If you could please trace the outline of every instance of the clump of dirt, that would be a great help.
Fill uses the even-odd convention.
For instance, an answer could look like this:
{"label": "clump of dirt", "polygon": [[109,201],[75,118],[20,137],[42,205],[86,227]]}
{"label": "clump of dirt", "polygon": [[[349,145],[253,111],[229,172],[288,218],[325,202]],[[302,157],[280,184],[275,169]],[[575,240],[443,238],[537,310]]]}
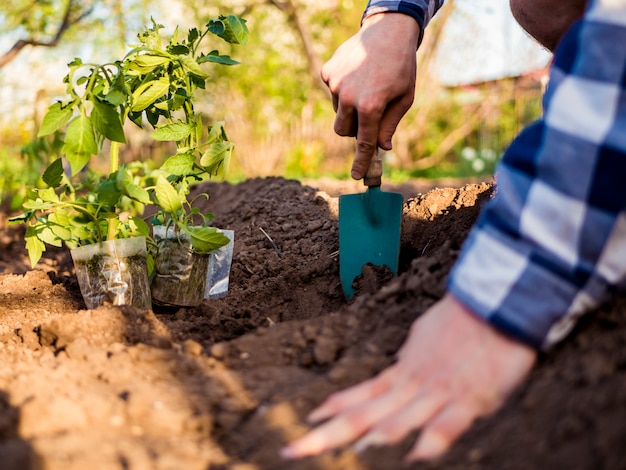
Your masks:
{"label": "clump of dirt", "polygon": [[[367,379],[391,364],[412,322],[444,293],[445,279],[482,204],[491,196],[492,186],[486,183],[433,190],[407,199],[403,214],[400,275],[390,278],[379,268],[365,267],[354,302],[345,303],[338,274],[337,198],[311,186],[280,178],[248,180],[240,184],[208,183],[196,189],[212,196],[203,209],[215,213],[215,226],[235,230],[235,249],[228,296],[192,308],[146,311],[106,306],[86,311],[76,283],[69,255],[62,249],[50,250],[35,271],[29,269],[21,238],[23,227],[0,228],[0,333],[0,466],[3,470],[154,469],[312,470],[404,468],[402,461],[416,434],[398,444],[356,454],[348,448],[296,462],[281,461],[277,450],[309,429],[304,416],[330,393]],[[584,319],[566,342],[543,356],[529,378],[499,412],[476,423],[442,460],[410,468],[481,469],[501,470],[537,468],[626,469],[623,438],[626,427],[626,312],[623,294],[616,294],[612,301]]]}
{"label": "clump of dirt", "polygon": [[355,291],[354,295],[359,296],[365,293],[373,294],[393,278],[393,273],[389,267],[385,265],[381,266],[376,266],[370,263],[368,263],[362,267],[362,271],[360,275],[355,278],[352,286]]}

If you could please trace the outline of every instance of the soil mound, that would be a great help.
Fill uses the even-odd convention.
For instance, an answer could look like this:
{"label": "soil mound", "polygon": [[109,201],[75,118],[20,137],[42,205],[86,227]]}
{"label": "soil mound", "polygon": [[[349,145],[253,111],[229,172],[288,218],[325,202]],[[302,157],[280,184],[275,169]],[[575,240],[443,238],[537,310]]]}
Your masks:
{"label": "soil mound", "polygon": [[[192,308],[148,311],[107,306],[85,310],[66,250],[50,250],[35,271],[29,269],[21,237],[24,228],[3,225],[0,229],[0,372],[0,468],[4,470],[165,469],[302,470],[382,470],[406,468],[401,460],[414,441],[415,433],[400,444],[355,454],[350,448],[299,461],[282,461],[277,450],[309,429],[303,417],[328,394],[371,377],[391,363],[413,320],[444,294],[445,279],[483,202],[491,196],[492,186],[486,183],[434,190],[409,198],[404,206],[400,274],[393,278],[379,269],[365,267],[354,302],[344,302],[338,274],[337,199],[314,187],[279,178],[264,178],[238,184],[208,183],[196,189],[211,196],[202,209],[215,213],[215,226],[235,230],[235,249],[228,296]],[[626,469],[626,304],[624,295],[616,294],[612,301],[584,319],[566,342],[543,356],[529,378],[498,413],[479,421],[441,461],[408,468],[473,469]]]}

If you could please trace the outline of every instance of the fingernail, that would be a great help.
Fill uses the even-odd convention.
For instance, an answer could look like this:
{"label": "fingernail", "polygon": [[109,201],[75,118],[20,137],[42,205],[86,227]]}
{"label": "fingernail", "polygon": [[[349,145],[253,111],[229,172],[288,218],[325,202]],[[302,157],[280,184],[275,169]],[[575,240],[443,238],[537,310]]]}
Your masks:
{"label": "fingernail", "polygon": [[362,174],[357,170],[352,170],[351,173],[351,177],[356,180],[358,180],[362,178]]}
{"label": "fingernail", "polygon": [[361,453],[365,451],[369,446],[376,445],[384,443],[384,439],[380,434],[376,432],[372,432],[367,434],[362,438],[353,444],[352,449],[357,453]]}

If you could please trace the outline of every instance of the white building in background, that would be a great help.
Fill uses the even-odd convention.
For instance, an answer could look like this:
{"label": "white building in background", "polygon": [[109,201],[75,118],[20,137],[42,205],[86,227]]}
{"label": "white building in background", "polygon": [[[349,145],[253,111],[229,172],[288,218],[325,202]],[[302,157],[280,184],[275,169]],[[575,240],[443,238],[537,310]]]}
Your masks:
{"label": "white building in background", "polygon": [[496,80],[501,78],[519,76],[545,67],[551,59],[552,55],[529,36],[517,23],[511,13],[508,0],[456,0],[454,4],[455,8],[443,31],[439,51],[433,64],[435,74],[444,85],[453,86]]}

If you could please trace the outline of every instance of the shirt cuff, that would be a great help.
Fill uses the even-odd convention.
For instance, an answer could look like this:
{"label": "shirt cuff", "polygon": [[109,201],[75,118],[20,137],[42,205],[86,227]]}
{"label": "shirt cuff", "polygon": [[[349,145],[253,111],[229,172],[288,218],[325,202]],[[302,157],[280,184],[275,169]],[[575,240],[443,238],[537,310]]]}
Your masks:
{"label": "shirt cuff", "polygon": [[418,43],[418,48],[421,43],[424,35],[424,31],[429,22],[436,12],[443,5],[443,0],[370,0],[363,15],[361,22],[366,18],[375,14],[391,12],[396,13],[401,13],[410,16],[416,20],[420,28]]}
{"label": "shirt cuff", "polygon": [[597,305],[599,299],[606,295],[606,285],[598,282],[594,290],[589,283],[585,291],[556,273],[554,269],[538,260],[531,245],[521,243],[520,238],[512,239],[491,227],[478,224],[470,233],[447,282],[448,291],[463,304],[502,333],[536,349],[546,349],[564,337],[571,330],[577,317]]}

